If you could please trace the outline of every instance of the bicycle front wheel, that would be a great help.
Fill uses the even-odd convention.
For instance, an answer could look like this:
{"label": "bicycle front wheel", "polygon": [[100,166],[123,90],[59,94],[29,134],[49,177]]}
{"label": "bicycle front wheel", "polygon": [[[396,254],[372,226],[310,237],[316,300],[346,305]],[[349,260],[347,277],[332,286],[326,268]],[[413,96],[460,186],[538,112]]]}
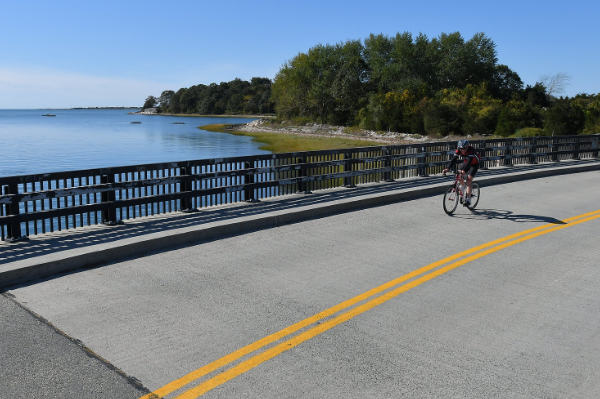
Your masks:
{"label": "bicycle front wheel", "polygon": [[443,209],[448,215],[452,215],[456,209],[458,205],[459,199],[459,195],[454,185],[451,185],[447,190],[444,195],[443,200]]}
{"label": "bicycle front wheel", "polygon": [[469,206],[468,207],[470,210],[475,209],[479,201],[480,197],[480,188],[478,184],[476,183],[472,183],[471,188],[471,202]]}

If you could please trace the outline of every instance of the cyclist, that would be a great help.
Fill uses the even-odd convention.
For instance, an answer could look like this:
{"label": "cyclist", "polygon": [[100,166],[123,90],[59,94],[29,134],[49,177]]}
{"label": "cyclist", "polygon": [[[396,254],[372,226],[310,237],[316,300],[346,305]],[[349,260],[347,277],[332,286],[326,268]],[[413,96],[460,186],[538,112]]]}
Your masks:
{"label": "cyclist", "polygon": [[466,183],[467,187],[465,200],[463,204],[465,206],[470,206],[471,192],[471,188],[474,177],[479,167],[480,160],[473,147],[469,144],[468,140],[458,140],[457,149],[455,152],[446,169],[443,170],[443,175],[456,164],[458,163],[459,156],[462,156],[462,165],[459,171],[462,183],[465,183],[464,179],[466,175]]}

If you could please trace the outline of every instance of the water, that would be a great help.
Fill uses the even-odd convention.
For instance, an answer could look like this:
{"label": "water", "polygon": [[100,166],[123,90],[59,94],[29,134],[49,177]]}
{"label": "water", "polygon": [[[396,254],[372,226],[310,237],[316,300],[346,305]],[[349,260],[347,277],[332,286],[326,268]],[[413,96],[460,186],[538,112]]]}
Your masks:
{"label": "water", "polygon": [[[0,110],[0,176],[43,173],[72,170],[162,162],[168,162],[210,158],[230,157],[269,153],[259,149],[259,143],[253,142],[251,137],[209,132],[199,129],[198,126],[216,123],[244,123],[253,119],[239,118],[172,117],[167,116],[129,115],[130,110]],[[55,114],[55,117],[43,117],[45,113]],[[131,124],[138,121],[142,124]],[[174,124],[181,121],[185,124]]]}

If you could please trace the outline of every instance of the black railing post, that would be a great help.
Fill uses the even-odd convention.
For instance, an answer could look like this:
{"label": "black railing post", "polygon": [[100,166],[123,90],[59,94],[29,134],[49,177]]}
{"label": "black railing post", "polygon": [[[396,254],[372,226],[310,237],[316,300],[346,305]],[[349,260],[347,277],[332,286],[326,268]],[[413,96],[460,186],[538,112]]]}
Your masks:
{"label": "black railing post", "polygon": [[574,146],[573,159],[576,160],[580,160],[580,142],[578,137],[575,137],[575,142]]}
{"label": "black railing post", "polygon": [[385,182],[392,182],[396,181],[391,177],[391,167],[392,167],[391,160],[391,152],[389,147],[383,147],[384,161],[384,166],[386,169],[390,169],[390,170],[386,170],[383,177]]}
{"label": "black railing post", "polygon": [[297,185],[297,193],[309,194],[312,192],[308,188],[308,183],[303,180],[308,175],[308,169],[306,163],[307,162],[305,153],[299,158],[297,158],[297,161],[300,165],[299,173],[297,177],[299,179]]}
{"label": "black railing post", "polygon": [[[186,164],[186,165],[180,168],[180,174],[182,178],[180,185],[180,192],[184,193],[188,193],[193,190],[192,183],[192,168],[190,164]],[[180,201],[181,207],[181,211],[187,213],[195,211],[192,204],[192,194],[184,194]]]}
{"label": "black railing post", "polygon": [[[109,225],[114,225],[118,224],[116,213],[116,208],[115,204],[116,198],[114,187],[111,191],[105,191],[101,193],[101,202],[104,204],[109,203],[105,207],[101,212],[101,216],[102,224]],[[106,175],[101,175],[101,184],[110,184],[115,183],[114,175],[115,174],[111,173]]]}
{"label": "black railing post", "polygon": [[558,138],[556,137],[552,137],[552,161],[557,162],[559,161],[558,155]]}
{"label": "black railing post", "polygon": [[[7,231],[6,242],[12,242],[19,241],[27,238],[22,236],[21,229],[21,223],[17,221],[15,222],[10,222],[7,226]],[[19,215],[20,211],[18,201],[14,201],[9,204],[6,208],[8,216],[13,216]],[[18,183],[11,183],[7,185],[7,192],[4,194],[18,194]]]}
{"label": "black railing post", "polygon": [[[352,157],[352,153],[350,152],[344,152],[344,172],[351,172],[353,167],[353,162],[351,161]],[[344,177],[344,187],[349,188],[353,188],[357,186],[354,184],[354,180],[352,176],[348,176]]]}
{"label": "black railing post", "polygon": [[253,187],[249,186],[254,183],[254,176],[253,172],[247,170],[253,167],[250,161],[244,161],[244,168],[245,170],[243,175],[244,177],[244,198],[246,202],[259,202],[255,195],[255,191]]}
{"label": "black railing post", "polygon": [[529,139],[531,140],[529,148],[529,163],[532,164],[537,164],[537,140],[538,139],[534,138]]}
{"label": "black railing post", "polygon": [[417,175],[420,176],[424,177],[428,176],[427,172],[426,163],[426,150],[424,146],[420,146],[417,150]]}
{"label": "black railing post", "polygon": [[505,143],[504,161],[504,165],[507,166],[511,166],[512,164],[512,140],[508,139]]}
{"label": "black railing post", "polygon": [[[481,156],[481,158],[484,158],[486,155],[486,147],[487,149],[486,142],[484,141],[480,143],[480,146],[478,151]],[[480,166],[482,170],[486,170],[488,169],[487,162],[482,159],[480,159]]]}
{"label": "black railing post", "polygon": [[594,136],[593,138],[592,136],[592,154],[593,158],[598,158],[599,146],[599,141],[598,136]]}

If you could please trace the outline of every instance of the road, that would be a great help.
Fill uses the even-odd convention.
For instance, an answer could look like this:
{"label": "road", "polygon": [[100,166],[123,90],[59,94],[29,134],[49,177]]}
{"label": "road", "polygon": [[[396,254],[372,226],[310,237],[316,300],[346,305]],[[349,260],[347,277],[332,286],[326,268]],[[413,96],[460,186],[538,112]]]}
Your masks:
{"label": "road", "polygon": [[[53,387],[47,368],[18,371],[21,363],[33,362],[16,355],[11,373],[0,374],[12,397],[93,397],[142,398],[146,388],[169,397],[247,398],[483,397],[600,398],[600,279],[598,233],[600,227],[599,198],[600,172],[587,172],[482,188],[479,210],[473,213],[461,207],[453,218],[443,214],[440,196],[368,209],[246,234],[113,264],[13,289],[1,298],[3,322],[16,323],[14,336],[22,339],[23,348],[45,335],[54,339],[36,349],[36,356],[70,367],[69,359],[83,355],[96,366],[72,366],[91,382],[84,393]],[[43,395],[46,384],[59,396]],[[203,367],[221,358],[205,375]],[[187,386],[175,382],[186,375]]]}

